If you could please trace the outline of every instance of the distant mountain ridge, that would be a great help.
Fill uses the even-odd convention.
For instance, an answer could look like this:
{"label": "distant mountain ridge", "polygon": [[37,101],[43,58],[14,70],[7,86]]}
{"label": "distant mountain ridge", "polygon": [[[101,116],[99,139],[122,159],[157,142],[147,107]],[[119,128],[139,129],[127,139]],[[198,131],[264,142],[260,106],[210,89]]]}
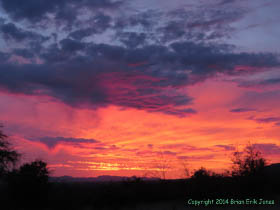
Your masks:
{"label": "distant mountain ridge", "polygon": [[[54,177],[50,177],[50,181],[53,182],[116,182],[132,180],[140,179],[144,181],[153,181],[160,180],[160,178],[152,177],[151,178],[145,177],[138,177],[132,176],[134,177],[117,176],[103,175],[104,176],[92,177],[76,177],[68,176]],[[273,164],[266,166],[264,170],[267,177],[274,178],[280,177],[280,163],[277,163]]]}
{"label": "distant mountain ridge", "polygon": [[[139,178],[137,177],[130,177],[120,176],[116,176],[102,175],[104,176],[92,177],[76,177],[68,176],[54,177],[50,177],[50,181],[53,182],[116,182],[130,180],[135,180]],[[152,181],[159,180],[159,178],[152,177],[150,178],[146,177],[142,177],[139,179],[146,181]]]}

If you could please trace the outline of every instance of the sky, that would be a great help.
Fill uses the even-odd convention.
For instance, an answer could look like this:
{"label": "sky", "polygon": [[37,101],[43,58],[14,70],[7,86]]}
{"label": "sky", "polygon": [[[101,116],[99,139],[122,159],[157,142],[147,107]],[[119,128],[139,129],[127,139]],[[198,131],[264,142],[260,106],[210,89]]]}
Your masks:
{"label": "sky", "polygon": [[103,175],[134,176],[162,176],[163,170],[167,178],[183,178],[185,168],[192,170],[202,167],[216,171],[224,171],[232,166],[232,154],[236,151],[240,151],[249,144],[260,150],[269,163],[279,162],[280,152],[280,34],[279,19],[280,2],[276,0],[175,0],[171,1],[161,0],[26,0],[24,4],[19,0],[0,0],[0,121],[13,144],[14,148],[22,154],[22,162],[41,159],[47,162],[54,176],[93,177]]}

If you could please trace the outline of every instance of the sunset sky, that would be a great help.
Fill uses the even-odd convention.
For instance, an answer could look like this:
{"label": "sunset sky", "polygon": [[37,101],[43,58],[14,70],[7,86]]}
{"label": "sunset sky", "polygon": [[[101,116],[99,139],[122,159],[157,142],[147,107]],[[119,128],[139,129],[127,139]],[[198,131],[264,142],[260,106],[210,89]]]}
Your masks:
{"label": "sunset sky", "polygon": [[220,171],[231,168],[232,153],[237,150],[241,151],[249,142],[261,151],[270,163],[280,162],[280,27],[280,1],[276,0],[95,0],[24,0],[0,0],[0,123],[4,125],[3,131],[9,136],[14,146],[22,155],[22,162],[29,161],[39,158],[47,162],[52,171],[53,176],[93,177],[102,175],[139,176],[158,176],[163,165],[166,169],[167,178],[182,178],[184,166],[195,170],[201,166],[213,170]]}

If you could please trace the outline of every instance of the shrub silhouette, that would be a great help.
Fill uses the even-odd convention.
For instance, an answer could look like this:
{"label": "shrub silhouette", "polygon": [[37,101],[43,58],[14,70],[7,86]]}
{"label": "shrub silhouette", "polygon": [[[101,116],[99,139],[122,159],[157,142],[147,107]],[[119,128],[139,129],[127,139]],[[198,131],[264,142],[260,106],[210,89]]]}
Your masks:
{"label": "shrub silhouette", "polygon": [[209,178],[211,174],[209,173],[211,172],[206,169],[202,167],[200,169],[196,170],[192,176],[192,178],[197,179],[205,179]]}

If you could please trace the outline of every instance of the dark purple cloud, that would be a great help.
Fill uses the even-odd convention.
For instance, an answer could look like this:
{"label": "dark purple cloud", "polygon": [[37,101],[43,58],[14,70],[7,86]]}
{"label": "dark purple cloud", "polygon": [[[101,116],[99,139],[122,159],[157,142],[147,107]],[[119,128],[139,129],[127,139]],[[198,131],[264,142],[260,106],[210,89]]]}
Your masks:
{"label": "dark purple cloud", "polygon": [[100,34],[104,32],[111,27],[112,18],[109,16],[102,13],[98,13],[100,14],[95,15],[86,22],[88,22],[87,27],[80,28],[73,31],[68,34],[69,37],[73,39],[80,40],[85,39],[83,38],[91,37],[96,34]]}
{"label": "dark purple cloud", "polygon": [[[28,95],[48,95],[74,107],[83,107],[98,108],[112,104],[123,107],[130,107],[153,112],[161,112],[181,116],[197,113],[192,108],[183,106],[191,105],[192,98],[180,92],[178,88],[191,85],[219,74],[241,74],[235,71],[235,66],[241,64],[267,68],[280,65],[273,55],[242,53],[234,53],[226,49],[224,45],[215,44],[210,45],[201,43],[183,42],[176,42],[168,46],[150,45],[135,49],[112,45],[88,43],[70,39],[62,39],[60,43],[47,48],[43,48],[37,53],[33,50],[29,50],[31,55],[36,53],[43,62],[42,64],[29,64],[15,65],[11,63],[0,63],[0,88],[6,91]],[[130,65],[140,63],[142,65]]]}
{"label": "dark purple cloud", "polygon": [[1,52],[0,50],[0,62],[3,63],[7,61],[11,55],[10,53]]}
{"label": "dark purple cloud", "polygon": [[12,54],[25,58],[30,59],[34,58],[35,55],[34,52],[31,51],[26,49],[20,48],[16,48],[14,49]]}
{"label": "dark purple cloud", "polygon": [[280,117],[267,117],[265,118],[255,118],[254,120],[259,123],[267,123],[280,122]]}
{"label": "dark purple cloud", "polygon": [[37,33],[26,30],[19,28],[13,23],[5,23],[3,20],[2,23],[0,21],[0,34],[2,34],[3,38],[8,41],[14,41],[18,42],[27,41],[37,42],[41,43],[48,40],[50,38]]}
{"label": "dark purple cloud", "polygon": [[270,79],[259,80],[249,81],[237,81],[239,86],[240,87],[249,88],[253,87],[254,88],[260,88],[272,86],[278,85],[279,87],[280,83],[280,78],[272,78]]}
{"label": "dark purple cloud", "polygon": [[[140,43],[147,39],[151,42],[156,43],[162,43],[187,40],[196,41],[203,41],[216,40],[221,38],[230,36],[232,31],[229,23],[234,23],[246,14],[246,10],[242,8],[224,8],[208,5],[197,7],[193,7],[187,10],[181,8],[166,12],[166,13],[154,10],[134,11],[134,9],[126,13],[122,11],[127,9],[127,5],[128,1],[94,0],[54,0],[47,4],[44,0],[30,0],[23,5],[19,3],[21,0],[0,0],[0,2],[5,12],[10,16],[13,21],[26,20],[34,27],[40,26],[40,29],[47,26],[53,28],[58,26],[65,30],[70,31],[69,37],[75,39],[81,39],[105,32],[108,29],[114,32],[114,37],[125,44],[131,46],[137,46],[136,43]],[[107,9],[116,11],[122,14],[116,15],[105,13]],[[136,27],[141,27],[137,30],[131,30]]]}
{"label": "dark purple cloud", "polygon": [[197,147],[185,144],[166,144],[168,145],[164,145],[159,148],[166,149],[175,149],[173,148],[181,149],[183,151],[208,151],[212,149],[205,147]]}
{"label": "dark purple cloud", "polygon": [[[19,0],[0,0],[3,9],[10,16],[9,21],[25,20],[19,24],[12,22],[6,23],[2,20],[0,28],[2,36],[13,41],[8,51],[0,53],[0,90],[15,94],[21,94],[31,96],[45,95],[73,107],[95,109],[112,105],[127,108],[133,108],[150,112],[159,112],[182,117],[199,112],[191,107],[194,99],[186,94],[182,89],[218,75],[235,75],[244,76],[280,66],[277,55],[270,53],[256,53],[236,52],[234,46],[212,41],[229,36],[230,29],[226,26],[245,16],[246,10],[233,8],[226,10],[204,6],[194,7],[189,10],[182,9],[165,12],[152,10],[138,11],[130,11],[124,14],[119,14],[125,7],[121,1],[99,0],[54,0],[47,3],[42,0],[31,0],[22,5]],[[13,63],[11,58],[15,55],[24,58],[27,64]],[[49,25],[49,31],[36,27],[36,23],[44,21]],[[249,67],[240,72],[240,66]],[[109,13],[106,9],[114,9],[114,13]],[[242,109],[231,111],[236,112],[246,111]],[[60,31],[61,26],[68,29]],[[33,26],[31,31],[29,23]],[[21,41],[21,45],[16,44]]]}
{"label": "dark purple cloud", "polygon": [[163,13],[158,11],[148,9],[148,10],[141,12],[139,12],[129,15],[124,14],[116,18],[114,26],[114,29],[118,31],[122,31],[126,29],[127,28],[135,27],[136,26],[141,28],[146,32],[153,32],[153,31],[157,26],[159,24],[159,20],[163,17]]}
{"label": "dark purple cloud", "polygon": [[224,150],[229,151],[235,150],[235,147],[234,146],[226,145],[214,145],[217,147],[223,148]]}
{"label": "dark purple cloud", "polygon": [[[176,152],[168,151],[170,150],[160,151],[144,150],[140,151],[139,150],[136,154],[140,156],[148,156],[152,157],[161,156],[163,159],[166,156],[176,156],[177,154]],[[148,148],[151,149],[153,148]]]}
{"label": "dark purple cloud", "polygon": [[100,146],[98,147],[94,147],[91,149],[98,150],[109,150],[107,149],[109,148]]}
{"label": "dark purple cloud", "polygon": [[247,112],[256,111],[255,109],[249,108],[238,108],[234,109],[231,109],[230,112],[237,113]]}
{"label": "dark purple cloud", "polygon": [[121,3],[120,1],[102,0],[103,1],[97,0],[53,0],[48,2],[44,0],[28,0],[23,4],[21,0],[1,0],[0,3],[3,8],[9,15],[12,19],[17,21],[20,20],[27,20],[34,24],[43,21],[50,21],[50,15],[54,16],[55,20],[62,21],[67,23],[75,21],[78,15],[82,13],[86,9],[93,11],[99,9],[115,9],[119,7]]}
{"label": "dark purple cloud", "polygon": [[177,156],[178,159],[183,160],[195,161],[212,159],[216,156],[214,155],[200,155],[195,156]]}
{"label": "dark purple cloud", "polygon": [[253,105],[258,104],[262,104],[267,106],[270,107],[271,105],[276,107],[280,102],[280,91],[278,90],[273,90],[271,91],[246,91],[242,96],[238,98],[236,102],[242,102],[242,106],[246,107],[250,107]]}
{"label": "dark purple cloud", "polygon": [[62,52],[65,54],[74,54],[78,51],[84,50],[86,46],[86,44],[72,39],[67,38],[65,39],[64,39],[60,41],[61,51]]}
{"label": "dark purple cloud", "polygon": [[92,139],[77,138],[55,137],[41,137],[43,138],[32,139],[32,141],[38,141],[44,144],[50,148],[51,149],[55,147],[57,145],[61,143],[71,144],[74,145],[78,145],[84,143],[98,143],[99,141]]}
{"label": "dark purple cloud", "polygon": [[130,15],[123,15],[117,18],[113,27],[118,31],[117,36],[119,36],[127,32],[129,28],[137,27],[141,29],[139,34],[135,32],[140,30],[133,31],[134,35],[138,35],[138,39],[143,30],[145,33],[145,38],[155,43],[170,43],[176,41],[181,41],[185,40],[194,41],[204,41],[217,40],[223,37],[230,37],[233,29],[230,24],[239,20],[248,12],[242,8],[223,8],[215,6],[203,5],[199,6],[200,7],[193,6],[188,9],[181,8],[172,10],[165,13],[163,12],[152,10],[148,10]]}
{"label": "dark purple cloud", "polygon": [[147,147],[151,149],[152,149],[154,145],[152,144],[148,144]]}
{"label": "dark purple cloud", "polygon": [[141,32],[142,33],[132,32],[121,32],[123,33],[119,33],[116,38],[118,38],[123,44],[129,48],[135,48],[139,46],[144,46],[142,45],[146,44],[147,35],[145,33]]}
{"label": "dark purple cloud", "polygon": [[279,146],[275,144],[267,143],[269,144],[255,144],[251,145],[253,146],[257,149],[258,149],[264,153],[264,154],[273,155],[280,155],[280,146]]}
{"label": "dark purple cloud", "polygon": [[159,38],[164,42],[168,42],[174,40],[178,40],[184,39],[196,41],[206,41],[220,39],[218,38],[231,36],[233,29],[229,24],[238,21],[245,15],[247,11],[243,8],[223,8],[219,5],[210,6],[205,5],[197,8],[192,8],[192,10],[188,10],[180,8],[172,11],[168,14],[169,18],[165,25],[158,28],[157,31],[163,35]]}
{"label": "dark purple cloud", "polygon": [[176,156],[177,153],[176,152],[168,151],[164,151],[162,152],[157,152],[158,155],[165,155],[172,156]]}
{"label": "dark purple cloud", "polygon": [[248,118],[250,120],[252,120],[258,123],[266,123],[264,124],[270,123],[274,123],[275,126],[279,126],[280,124],[280,117],[269,117],[257,118],[253,116]]}

